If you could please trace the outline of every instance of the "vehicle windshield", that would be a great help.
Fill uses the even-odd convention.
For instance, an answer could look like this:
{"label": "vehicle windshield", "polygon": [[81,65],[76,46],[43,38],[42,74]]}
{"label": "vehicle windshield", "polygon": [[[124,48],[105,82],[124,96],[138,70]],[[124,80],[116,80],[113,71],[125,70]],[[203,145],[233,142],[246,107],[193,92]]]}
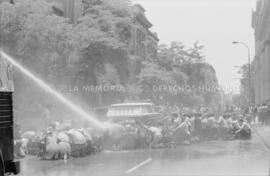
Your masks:
{"label": "vehicle windshield", "polygon": [[110,107],[108,111],[107,116],[127,116],[138,115],[136,116],[152,113],[152,107],[150,106],[142,106],[138,105],[136,106],[116,106]]}

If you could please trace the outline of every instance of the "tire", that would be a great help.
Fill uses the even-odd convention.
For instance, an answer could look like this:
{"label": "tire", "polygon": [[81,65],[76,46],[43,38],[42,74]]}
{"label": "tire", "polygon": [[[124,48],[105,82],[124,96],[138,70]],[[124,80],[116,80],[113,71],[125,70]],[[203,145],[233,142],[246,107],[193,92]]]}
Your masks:
{"label": "tire", "polygon": [[1,149],[0,152],[0,176],[4,176],[5,170],[4,161]]}

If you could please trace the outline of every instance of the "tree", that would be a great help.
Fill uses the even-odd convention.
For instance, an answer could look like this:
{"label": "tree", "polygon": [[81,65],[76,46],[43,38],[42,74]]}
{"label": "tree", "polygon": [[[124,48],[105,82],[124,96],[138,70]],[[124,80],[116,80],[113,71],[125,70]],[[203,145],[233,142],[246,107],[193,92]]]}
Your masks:
{"label": "tree", "polygon": [[128,60],[129,60],[128,47],[131,36],[130,29],[133,24],[133,14],[130,2],[122,0],[115,0],[105,1],[100,0],[98,1],[88,1],[89,5],[86,7],[84,15],[78,22],[78,23],[74,28],[74,39],[80,54],[80,58],[76,62],[79,67],[87,67],[87,69],[83,69],[84,75],[84,79],[82,80],[82,84],[88,83],[95,85],[103,84],[98,77],[97,73],[103,71],[99,69],[104,68],[104,64],[111,64],[117,71],[120,81],[123,86],[127,83],[129,75]]}
{"label": "tree", "polygon": [[[205,62],[202,50],[204,47],[197,42],[190,48],[186,48],[181,42],[172,42],[169,46],[160,44],[157,57],[147,58],[147,62],[144,63],[143,68],[139,76],[139,83],[142,87],[142,97],[150,97],[158,102],[161,96],[164,102],[171,104],[184,104],[188,106],[197,106],[201,104],[204,104],[208,106],[212,106],[216,104],[216,102],[220,100],[219,88],[215,70],[211,65]],[[155,91],[154,88],[161,89],[161,91]]]}
{"label": "tree", "polygon": [[[65,19],[54,14],[50,5],[47,1],[19,0],[14,4],[2,3],[0,8],[1,14],[0,29],[1,43],[1,47],[3,50],[14,56],[21,59],[19,61],[38,76],[52,84],[56,82],[55,80],[61,76],[63,79],[58,79],[59,83],[63,83],[65,79],[62,75],[68,75],[69,71],[70,70],[64,69],[65,64],[73,55],[73,44],[70,42],[69,37],[72,32],[72,27]],[[39,87],[32,87],[33,83],[18,72],[14,73],[16,90],[15,95],[15,108],[19,106],[16,105],[25,106],[23,109],[29,109],[33,102],[42,102],[45,104],[49,102],[44,101],[44,99],[50,99],[49,97],[44,95],[44,91],[40,91]]]}
{"label": "tree", "polygon": [[[0,31],[2,44],[5,44],[5,50],[9,50],[9,53],[22,59],[23,64],[52,84],[66,84],[74,86],[81,86],[87,84],[97,85],[104,82],[99,82],[102,69],[108,63],[112,65],[117,71],[121,84],[125,84],[128,74],[127,62],[128,58],[127,47],[130,36],[127,29],[130,28],[133,22],[133,13],[131,9],[131,2],[123,0],[99,0],[95,1],[85,0],[86,6],[84,14],[75,25],[68,24],[68,20],[54,12],[50,1],[34,0],[19,0],[13,5],[4,2],[1,7],[2,17]],[[86,96],[82,94],[82,99]]]}
{"label": "tree", "polygon": [[242,90],[241,96],[243,97],[242,99],[244,100],[244,104],[248,105],[249,97],[250,95],[250,102],[251,104],[255,103],[255,69],[255,65],[253,61],[250,66],[250,81],[249,78],[249,64],[244,64],[239,70],[240,75],[241,73],[241,87],[243,91]]}
{"label": "tree", "polygon": [[[211,85],[216,86],[218,85],[215,72],[212,66],[206,63],[203,54],[203,46],[196,41],[193,46],[188,48],[182,42],[172,42],[169,46],[165,45],[159,45],[157,55],[148,55],[144,61],[132,55],[128,52],[131,36],[131,30],[134,26],[134,13],[131,2],[127,0],[84,0],[85,8],[83,16],[73,25],[66,19],[55,12],[50,1],[38,0],[18,0],[14,5],[7,3],[1,3],[1,18],[0,25],[1,47],[6,51],[17,58],[21,58],[20,62],[40,77],[56,87],[59,85],[79,86],[80,87],[90,85],[94,86],[119,84],[125,88],[127,92],[120,92],[115,95],[111,93],[101,93],[97,96],[96,92],[67,92],[71,97],[77,97],[78,101],[86,102],[85,104],[96,106],[99,99],[106,99],[106,103],[112,103],[118,99],[123,100],[126,96],[143,98],[148,97],[158,100],[162,97],[165,102],[176,103],[182,102],[192,106],[202,103],[210,102],[214,102],[216,94],[205,93],[195,90],[185,90],[162,93],[157,93],[152,91],[154,85],[178,85],[181,87],[189,86],[191,87]],[[27,91],[19,88],[27,80],[19,74],[15,74],[17,87],[17,96],[32,97],[24,100],[22,104],[28,104],[27,101],[41,101],[47,98],[45,94],[36,93],[37,96],[30,96],[34,93],[31,90]],[[137,77],[131,78],[132,69],[130,65],[132,61],[137,62],[142,65],[142,69],[135,70]],[[113,100],[107,100],[109,96],[113,96]]]}
{"label": "tree", "polygon": [[[69,21],[55,12],[50,1],[38,0],[19,0],[14,4],[2,3],[0,7],[1,16],[0,25],[1,47],[11,55],[20,58],[20,62],[38,76],[56,88],[61,88],[61,91],[77,103],[86,104],[90,107],[97,105],[97,101],[96,92],[78,91],[72,91],[75,86],[80,88],[91,85],[96,86],[100,84],[108,85],[119,84],[125,84],[129,76],[127,63],[128,59],[127,46],[130,35],[127,29],[131,27],[133,16],[129,2],[123,0],[97,1],[92,5],[87,7],[84,14],[75,25],[70,24]],[[24,110],[35,104],[53,104],[56,108],[62,105],[56,106],[57,102],[36,87],[32,87],[33,83],[18,72],[15,72],[15,82],[16,86],[15,99],[15,107],[20,107]],[[103,97],[119,96],[107,102],[109,103],[121,96],[121,92],[114,94],[105,92]],[[23,112],[17,111],[23,117]]]}

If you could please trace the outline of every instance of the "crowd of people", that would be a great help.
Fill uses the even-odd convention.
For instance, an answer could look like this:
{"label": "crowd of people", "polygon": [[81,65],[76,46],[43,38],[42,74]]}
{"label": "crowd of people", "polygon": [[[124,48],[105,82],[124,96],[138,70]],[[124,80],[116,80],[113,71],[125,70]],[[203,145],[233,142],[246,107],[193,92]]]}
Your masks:
{"label": "crowd of people", "polygon": [[258,112],[254,113],[255,111],[246,112],[239,109],[235,109],[229,112],[218,113],[208,108],[204,108],[196,110],[173,108],[168,109],[164,108],[159,110],[162,117],[154,123],[145,123],[139,119],[127,120],[120,123],[111,123],[108,128],[100,129],[91,127],[79,128],[72,127],[72,123],[61,123],[56,122],[52,123],[44,131],[28,131],[21,134],[19,138],[15,140],[15,157],[23,157],[26,155],[35,155],[43,159],[49,160],[56,159],[67,159],[70,157],[81,157],[105,150],[126,150],[161,147],[174,147],[180,144],[189,145],[196,142],[211,140],[219,140],[250,139],[252,130],[250,124],[258,121]]}
{"label": "crowd of people", "polygon": [[100,151],[101,147],[99,141],[101,134],[98,134],[98,131],[91,128],[82,128],[78,129],[72,128],[70,123],[66,124],[60,124],[57,122],[49,124],[48,128],[41,131],[27,131],[21,134],[19,138],[14,141],[14,149],[15,157],[18,158],[24,157],[27,155],[34,155],[38,156],[42,159],[48,160],[57,159],[67,159],[72,156],[73,157],[80,157],[94,153]]}

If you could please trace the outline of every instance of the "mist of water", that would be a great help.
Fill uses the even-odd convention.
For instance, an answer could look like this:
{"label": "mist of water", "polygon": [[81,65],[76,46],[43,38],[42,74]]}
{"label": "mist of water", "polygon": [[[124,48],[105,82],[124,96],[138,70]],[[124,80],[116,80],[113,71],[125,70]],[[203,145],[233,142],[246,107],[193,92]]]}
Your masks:
{"label": "mist of water", "polygon": [[59,100],[61,102],[64,104],[83,118],[90,121],[96,127],[104,129],[104,128],[108,128],[109,123],[104,123],[100,121],[93,116],[86,112],[81,108],[75,104],[63,95],[55,90],[49,85],[25,68],[20,64],[16,61],[10,56],[4,52],[5,51],[0,50],[0,55],[9,62],[15,67],[19,70],[25,75],[31,79],[36,83],[42,88]]}

